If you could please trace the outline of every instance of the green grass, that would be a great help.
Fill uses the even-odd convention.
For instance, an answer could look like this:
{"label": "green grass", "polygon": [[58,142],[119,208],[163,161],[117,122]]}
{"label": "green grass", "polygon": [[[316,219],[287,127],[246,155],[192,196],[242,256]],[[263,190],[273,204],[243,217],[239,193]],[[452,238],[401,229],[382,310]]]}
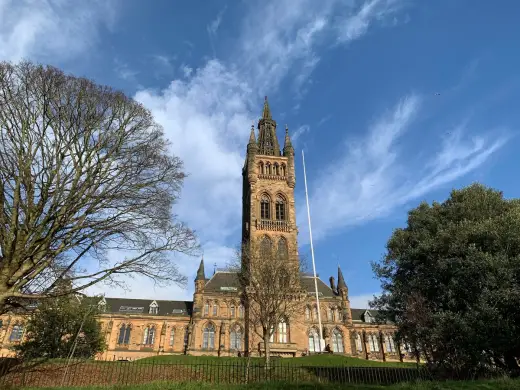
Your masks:
{"label": "green grass", "polygon": [[[277,365],[303,366],[340,367],[346,366],[357,367],[416,367],[416,363],[404,362],[387,362],[368,360],[358,358],[339,355],[327,354],[315,355],[303,357],[291,358],[278,358],[272,359],[273,363]],[[159,356],[141,359],[137,362],[172,363],[177,364],[218,363],[225,364],[227,363],[237,365],[246,364],[247,358],[225,357],[201,356],[168,355],[170,356]],[[264,359],[262,358],[252,358],[252,365],[264,365]]]}
{"label": "green grass", "polygon": [[[520,380],[501,379],[500,380],[465,382],[432,382],[408,383],[389,386],[369,385],[335,385],[327,384],[323,385],[312,383],[299,383],[299,384],[279,382],[247,385],[218,385],[207,383],[162,383],[158,382],[134,386],[128,386],[67,388],[60,388],[63,390],[169,390],[207,390],[211,389],[218,390],[288,390],[292,389],[307,390],[315,389],[324,390],[434,390],[520,390]],[[41,388],[38,390],[45,390]],[[48,390],[52,388],[45,388]]]}

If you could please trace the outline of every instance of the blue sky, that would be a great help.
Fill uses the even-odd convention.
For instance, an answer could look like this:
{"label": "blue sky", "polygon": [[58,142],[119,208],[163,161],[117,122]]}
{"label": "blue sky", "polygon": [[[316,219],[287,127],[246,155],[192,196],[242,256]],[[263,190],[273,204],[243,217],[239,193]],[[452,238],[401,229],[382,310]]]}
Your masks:
{"label": "blue sky", "polygon": [[[422,201],[444,200],[452,189],[478,181],[502,190],[507,197],[520,197],[520,185],[515,177],[520,119],[520,53],[518,49],[520,2],[503,0],[494,5],[483,1],[340,0],[186,1],[46,1],[0,0],[0,59],[17,61],[23,58],[50,64],[125,91],[150,109],[172,142],[172,152],[182,157],[189,175],[175,213],[197,231],[205,252],[206,268],[210,275],[213,262],[222,267],[229,261],[240,237],[241,170],[251,122],[259,118],[264,95],[268,95],[274,119],[280,124],[279,138],[287,122],[297,150],[297,177],[296,198],[301,253],[309,257],[308,236],[300,150],[305,150],[318,273],[326,280],[340,263],[348,283],[353,307],[361,307],[380,288],[373,276],[369,262],[381,258],[392,230],[405,224],[408,210]],[[191,281],[187,291],[175,286],[157,288],[149,281],[139,278],[128,280],[129,291],[97,287],[111,295],[168,299],[189,299],[198,260],[180,256],[176,259]],[[111,253],[114,260],[123,254]]]}

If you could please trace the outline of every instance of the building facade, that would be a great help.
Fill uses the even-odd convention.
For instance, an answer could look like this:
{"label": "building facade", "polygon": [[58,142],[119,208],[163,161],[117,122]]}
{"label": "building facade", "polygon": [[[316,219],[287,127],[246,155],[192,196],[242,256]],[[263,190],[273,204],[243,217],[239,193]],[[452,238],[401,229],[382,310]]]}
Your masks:
{"label": "building facade", "polygon": [[[202,258],[196,277],[193,301],[173,301],[146,299],[104,298],[99,302],[102,312],[100,318],[107,345],[106,351],[98,356],[99,359],[137,359],[151,356],[172,354],[240,356],[247,352],[262,355],[263,347],[260,339],[257,346],[246,342],[246,306],[242,300],[241,288],[236,272],[216,271],[211,277],[207,278]],[[242,242],[248,244],[268,244],[270,248],[286,253],[288,263],[298,264],[299,260],[297,238],[298,233],[294,195],[295,181],[294,149],[286,126],[283,149],[278,142],[276,122],[272,118],[267,98],[265,99],[262,116],[257,125],[258,135],[252,126],[243,171]],[[365,359],[394,360],[411,358],[409,346],[398,346],[394,341],[395,326],[375,323],[375,313],[365,309],[351,308],[346,283],[338,267],[337,284],[334,277],[329,277],[329,285],[318,278],[318,290],[324,342],[333,353],[357,356]],[[313,276],[300,275],[300,288],[307,293],[299,313],[279,324],[271,338],[270,350],[273,355],[298,356],[320,352],[317,303]],[[8,314],[0,317],[0,332],[1,354],[11,354],[10,347],[23,339],[25,318],[14,314]]]}

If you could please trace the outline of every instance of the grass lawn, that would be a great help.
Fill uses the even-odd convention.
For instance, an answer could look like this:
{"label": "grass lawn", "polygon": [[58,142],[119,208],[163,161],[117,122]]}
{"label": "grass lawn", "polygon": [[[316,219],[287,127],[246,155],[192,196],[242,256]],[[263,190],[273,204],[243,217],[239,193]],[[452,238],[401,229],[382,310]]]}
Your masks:
{"label": "grass lawn", "polygon": [[[416,363],[406,362],[387,362],[367,360],[354,357],[330,354],[324,354],[322,355],[315,355],[303,357],[289,358],[276,358],[272,360],[274,365],[283,365],[300,366],[343,367],[345,366],[356,367],[416,367]],[[246,364],[247,358],[226,357],[177,355],[163,356],[165,355],[141,359],[137,362],[145,362],[183,364],[211,363],[232,364]],[[263,365],[264,358],[252,358],[252,365]]]}
{"label": "grass lawn", "polygon": [[[520,380],[504,380],[464,382],[428,382],[401,384],[390,386],[366,385],[344,385],[340,386],[328,384],[323,385],[299,383],[299,384],[279,382],[247,385],[218,385],[206,383],[150,383],[145,385],[129,386],[98,387],[68,388],[60,388],[63,390],[168,390],[207,390],[211,389],[218,390],[288,390],[292,389],[307,390],[315,389],[324,390],[433,390],[520,390]],[[45,390],[41,388],[38,390]]]}

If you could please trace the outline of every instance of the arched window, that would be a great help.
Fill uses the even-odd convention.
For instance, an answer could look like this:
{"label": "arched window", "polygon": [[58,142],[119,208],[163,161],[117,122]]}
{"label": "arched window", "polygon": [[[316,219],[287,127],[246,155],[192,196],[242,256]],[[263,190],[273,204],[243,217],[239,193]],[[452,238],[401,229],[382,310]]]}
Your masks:
{"label": "arched window", "polygon": [[332,322],[333,320],[334,315],[333,312],[333,308],[328,308],[328,312],[327,310],[328,316],[328,321]]}
{"label": "arched window", "polygon": [[259,162],[258,167],[258,174],[263,174],[264,172],[264,166],[263,162]]}
{"label": "arched window", "polygon": [[333,329],[332,336],[333,352],[338,353],[343,353],[344,351],[343,340],[343,336],[341,332],[337,329]]}
{"label": "arched window", "polygon": [[361,336],[358,332],[355,337],[355,341],[356,349],[358,352],[362,352],[363,350],[363,346]]}
{"label": "arched window", "polygon": [[339,308],[337,312],[338,316],[338,320],[341,322],[343,322],[343,312],[341,308]]}
{"label": "arched window", "polygon": [[278,342],[281,343],[287,343],[288,341],[288,329],[287,322],[283,319],[282,319],[279,324],[278,329]]}
{"label": "arched window", "polygon": [[207,315],[205,316],[209,315],[209,303],[206,302],[204,305],[204,315]]}
{"label": "arched window", "polygon": [[286,176],[286,168],[285,164],[281,164],[280,169],[280,175],[282,176]]}
{"label": "arched window", "polygon": [[393,337],[389,335],[385,335],[384,337],[385,343],[386,351],[390,353],[394,353],[396,351]]}
{"label": "arched window", "polygon": [[118,342],[116,342],[120,345],[128,345],[129,343],[131,332],[131,326],[129,325],[122,324],[120,328],[118,338]]}
{"label": "arched window", "polygon": [[269,197],[266,193],[261,196],[260,209],[261,219],[271,219],[270,212],[271,202]]}
{"label": "arched window", "polygon": [[276,200],[276,204],[275,208],[276,214],[276,220],[281,221],[287,220],[286,219],[286,202],[285,200],[281,195],[277,195]]}
{"label": "arched window", "polygon": [[313,320],[317,320],[318,318],[318,313],[317,306],[313,306]]}
{"label": "arched window", "polygon": [[149,326],[145,328],[143,338],[143,344],[149,346],[154,345],[155,337],[155,333],[156,331],[154,326]]}
{"label": "arched window", "polygon": [[235,306],[233,303],[230,307],[230,317],[233,318],[235,317]]}
{"label": "arched window", "polygon": [[17,342],[21,340],[23,335],[24,329],[23,325],[14,325],[9,339],[11,343],[12,342]]}
{"label": "arched window", "polygon": [[309,321],[311,318],[310,319],[311,315],[309,307],[306,307],[305,310],[305,320]]}
{"label": "arched window", "polygon": [[169,345],[171,347],[173,347],[174,343],[175,335],[175,330],[173,327],[170,332]]}
{"label": "arched window", "polygon": [[235,350],[241,350],[242,348],[242,332],[239,326],[235,326],[231,331],[230,336],[230,349]]}
{"label": "arched window", "polygon": [[279,175],[279,167],[278,163],[275,163],[273,167],[273,175]]}
{"label": "arched window", "polygon": [[260,244],[260,255],[263,257],[269,257],[272,253],[272,243],[270,238],[266,236],[264,236]]}
{"label": "arched window", "polygon": [[203,349],[214,349],[215,347],[214,342],[215,344],[215,329],[214,325],[210,323],[204,328],[203,333]]}
{"label": "arched window", "polygon": [[215,316],[217,316],[218,312],[218,306],[215,302],[213,305],[212,315]]}
{"label": "arched window", "polygon": [[313,328],[312,328],[309,333],[309,351],[312,352],[320,352],[319,340],[319,336],[317,330]]}
{"label": "arched window", "polygon": [[373,334],[369,334],[368,337],[369,348],[370,352],[378,352],[379,350],[379,344],[377,338],[378,338],[377,335]]}
{"label": "arched window", "polygon": [[286,237],[281,237],[278,242],[277,254],[280,259],[288,259],[288,249],[287,240],[284,238]]}
{"label": "arched window", "polygon": [[242,305],[240,305],[238,310],[239,318],[243,318],[244,316],[244,306]]}
{"label": "arched window", "polygon": [[266,174],[271,175],[272,171],[271,173],[271,165],[268,161],[265,166],[266,168]]}

